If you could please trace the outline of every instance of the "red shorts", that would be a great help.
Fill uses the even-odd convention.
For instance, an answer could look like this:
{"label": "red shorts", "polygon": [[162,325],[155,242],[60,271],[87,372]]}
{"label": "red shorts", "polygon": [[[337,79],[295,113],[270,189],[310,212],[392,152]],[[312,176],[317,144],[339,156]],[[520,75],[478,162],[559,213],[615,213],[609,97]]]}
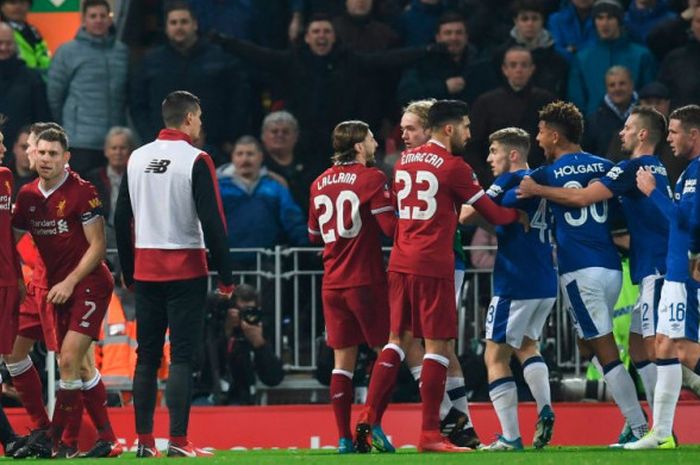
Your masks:
{"label": "red shorts", "polygon": [[394,272],[389,272],[388,276],[391,319],[391,332],[397,336],[406,331],[411,331],[415,337],[439,340],[454,339],[457,334],[457,315],[455,299],[455,288],[454,279],[445,279]]}
{"label": "red shorts", "polygon": [[56,326],[59,345],[62,345],[64,338],[68,331],[74,331],[88,336],[94,340],[99,340],[100,330],[112,296],[113,284],[110,282],[98,287],[91,285],[86,286],[79,284],[75,289],[70,299],[64,304],[55,306],[56,310]]}
{"label": "red shorts", "polygon": [[53,304],[48,303],[46,299],[49,290],[29,284],[26,298],[20,307],[19,322],[19,335],[32,340],[43,341],[49,351],[58,351],[54,310]]}
{"label": "red shorts", "polygon": [[17,286],[7,286],[5,287],[0,287],[0,355],[7,354],[11,354],[18,330],[19,308],[19,290]]}
{"label": "red shorts", "polygon": [[389,316],[388,297],[386,285],[382,283],[373,285],[339,289],[323,289],[322,294],[323,311],[326,325],[328,346],[334,349],[350,347],[365,343],[372,347],[381,346],[387,342],[389,329]]}

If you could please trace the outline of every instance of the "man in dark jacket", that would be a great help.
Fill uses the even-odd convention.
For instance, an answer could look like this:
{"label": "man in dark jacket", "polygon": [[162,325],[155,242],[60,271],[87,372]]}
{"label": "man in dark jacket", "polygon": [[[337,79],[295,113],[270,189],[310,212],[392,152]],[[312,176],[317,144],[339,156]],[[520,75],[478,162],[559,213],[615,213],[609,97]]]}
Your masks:
{"label": "man in dark jacket", "polygon": [[[5,23],[0,23],[0,113],[10,116],[2,131],[5,137],[4,143],[6,147],[12,147],[18,134],[20,128],[31,123],[48,119],[49,113],[45,85],[38,71],[30,69],[17,57],[17,49],[12,28]],[[5,166],[14,166],[9,153],[5,162]]]}
{"label": "man in dark jacket", "polygon": [[623,127],[631,110],[638,102],[638,97],[634,89],[634,83],[628,69],[622,66],[612,66],[605,75],[606,91],[603,101],[595,112],[588,115],[584,129],[583,148],[589,152],[607,158],[616,163],[626,158],[623,154],[619,132]]}
{"label": "man in dark jacket", "polygon": [[671,108],[676,108],[689,104],[700,104],[700,81],[698,77],[700,73],[700,6],[694,12],[690,25],[690,36],[686,45],[672,50],[663,61],[661,67],[658,78],[662,82],[671,90]]}
{"label": "man in dark jacket", "polygon": [[216,37],[225,49],[264,70],[275,73],[284,86],[284,107],[298,118],[300,127],[300,160],[314,173],[319,174],[329,163],[329,156],[331,152],[330,135],[336,124],[347,119],[360,119],[376,124],[384,114],[384,109],[377,106],[376,101],[367,95],[373,89],[367,89],[362,78],[363,74],[382,72],[387,69],[394,69],[413,63],[427,53],[425,48],[415,49],[403,49],[364,54],[351,51],[336,43],[335,29],[328,16],[315,14],[309,21],[304,38],[305,45],[285,52],[257,46],[249,42],[232,38]]}
{"label": "man in dark jacket", "polygon": [[[239,62],[221,50],[219,46],[197,37],[198,24],[187,2],[174,2],[168,6],[165,14],[167,43],[156,48],[146,55],[140,67],[131,78],[131,114],[138,133],[143,140],[153,139],[161,126],[161,103],[166,95],[175,90],[186,90],[200,96],[203,116],[203,132],[206,138],[206,143],[218,149],[219,153],[213,155],[217,164],[222,163],[221,153],[229,153],[233,142],[241,135],[250,131],[250,123],[247,112],[250,101],[250,86]],[[198,141],[198,146],[203,146],[205,141]]]}
{"label": "man in dark jacket", "polygon": [[447,53],[429,55],[404,73],[398,87],[398,101],[404,105],[412,101],[428,98],[461,100],[471,104],[481,94],[498,86],[499,79],[490,60],[479,56],[475,48],[470,47],[466,24],[461,15],[449,12],[440,17],[435,42],[443,45],[447,49]]}
{"label": "man in dark jacket", "polygon": [[472,140],[467,148],[467,161],[474,169],[481,184],[487,186],[494,179],[486,163],[488,152],[488,138],[491,133],[504,127],[518,127],[527,131],[532,137],[532,150],[527,160],[532,169],[544,163],[545,159],[541,149],[534,138],[538,131],[539,111],[546,104],[556,100],[556,96],[549,92],[534,86],[531,81],[535,68],[530,51],[520,46],[514,46],[507,50],[503,58],[502,70],[506,84],[479,97],[473,105],[470,115]]}

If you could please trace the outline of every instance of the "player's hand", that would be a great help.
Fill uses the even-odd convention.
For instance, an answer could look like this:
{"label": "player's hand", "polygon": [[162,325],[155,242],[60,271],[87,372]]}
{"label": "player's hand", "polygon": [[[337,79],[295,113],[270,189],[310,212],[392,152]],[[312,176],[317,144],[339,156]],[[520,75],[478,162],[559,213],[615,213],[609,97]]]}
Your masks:
{"label": "player's hand", "polygon": [[258,348],[264,345],[265,341],[263,335],[263,329],[262,322],[256,325],[252,325],[243,320],[240,321],[240,326],[245,338],[249,341],[254,348]]}
{"label": "player's hand", "polygon": [[19,302],[20,304],[24,302],[25,298],[26,298],[27,292],[26,286],[23,278],[19,278],[18,280],[18,284]]}
{"label": "player's hand", "polygon": [[532,197],[537,196],[539,192],[538,189],[540,185],[529,176],[525,176],[522,180],[517,191],[517,198],[528,198]]}
{"label": "player's hand", "polygon": [[689,261],[689,264],[691,276],[694,280],[700,282],[700,258],[694,258]]}
{"label": "player's hand", "polygon": [[68,301],[72,294],[75,286],[72,282],[66,279],[53,286],[49,291],[47,295],[47,302],[59,305],[63,304]]}
{"label": "player's hand", "polygon": [[447,89],[449,94],[453,94],[461,92],[465,87],[466,84],[464,79],[461,77],[451,77],[453,78],[448,78],[445,82]]}
{"label": "player's hand", "polygon": [[525,211],[519,210],[518,209],[519,219],[518,217],[518,222],[522,225],[525,232],[528,232],[530,228],[530,220],[529,216]]}
{"label": "player's hand", "polygon": [[636,180],[638,189],[647,196],[650,196],[652,192],[656,187],[656,182],[654,177],[652,173],[644,168],[640,167],[637,171],[636,176]]}

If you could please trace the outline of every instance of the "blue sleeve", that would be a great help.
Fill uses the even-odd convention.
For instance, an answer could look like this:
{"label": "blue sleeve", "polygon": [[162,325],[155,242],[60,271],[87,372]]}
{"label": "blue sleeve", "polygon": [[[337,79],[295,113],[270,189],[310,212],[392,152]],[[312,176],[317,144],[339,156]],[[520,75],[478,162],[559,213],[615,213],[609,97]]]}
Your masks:
{"label": "blue sleeve", "polygon": [[700,253],[700,189],[696,188],[693,208],[691,212],[689,230],[690,228],[690,237],[689,252],[693,254]]}
{"label": "blue sleeve", "polygon": [[629,160],[623,160],[609,170],[604,177],[600,178],[600,182],[616,196],[623,195],[636,188],[636,164],[631,163]]}
{"label": "blue sleeve", "polygon": [[280,222],[290,243],[296,246],[305,245],[309,245],[307,223],[300,207],[293,199],[288,189],[275,181],[277,188],[278,194],[280,201]]}
{"label": "blue sleeve", "polygon": [[487,195],[495,202],[500,205],[503,199],[504,194],[514,185],[518,185],[519,180],[514,179],[514,176],[510,173],[506,173],[499,176],[495,179],[493,183],[486,191]]}
{"label": "blue sleeve", "polygon": [[561,23],[561,13],[556,13],[550,16],[547,26],[548,31],[549,30],[554,42],[555,50],[569,62],[571,62],[574,56],[567,48],[566,40]]}
{"label": "blue sleeve", "polygon": [[528,174],[531,178],[539,184],[544,185],[550,185],[548,177],[548,166],[543,166],[536,169]]}
{"label": "blue sleeve", "polygon": [[673,221],[677,218],[678,214],[678,208],[676,204],[658,188],[656,188],[651,192],[650,198],[656,207],[662,212],[664,216],[668,219],[669,223]]}

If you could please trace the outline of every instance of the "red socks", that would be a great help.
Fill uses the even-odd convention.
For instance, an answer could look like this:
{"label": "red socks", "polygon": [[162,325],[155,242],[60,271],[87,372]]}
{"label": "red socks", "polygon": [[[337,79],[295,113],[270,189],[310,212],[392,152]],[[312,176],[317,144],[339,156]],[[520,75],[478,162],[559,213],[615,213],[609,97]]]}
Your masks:
{"label": "red socks", "polygon": [[420,387],[420,392],[422,403],[422,431],[439,431],[440,427],[439,408],[443,398],[446,380],[447,368],[450,360],[445,357],[435,354],[426,354],[423,360]]}
{"label": "red socks", "polygon": [[[83,406],[82,403],[82,393],[77,383],[83,385],[81,380],[66,382],[60,381],[61,387],[57,393],[56,404],[51,427],[51,437],[55,446],[57,446],[67,425],[75,422],[79,424]],[[76,383],[74,387],[72,383]]]}
{"label": "red socks", "polygon": [[12,381],[29,416],[35,428],[40,429],[49,428],[50,422],[47,412],[45,408],[42,396],[42,384],[36,368],[32,365],[29,369],[18,375],[12,377]]}
{"label": "red socks", "polygon": [[110,442],[118,442],[113,432],[106,408],[107,399],[107,395],[105,386],[98,373],[96,384],[93,379],[88,385],[93,384],[90,388],[82,391],[82,396],[85,408],[89,415],[98,432],[98,436],[102,440]]}
{"label": "red socks", "polygon": [[404,354],[399,346],[390,343],[386,345],[380,354],[374,365],[370,381],[365,411],[367,415],[366,420],[371,424],[378,424],[390,400],[399,370]]}
{"label": "red socks", "polygon": [[334,369],[332,373],[330,385],[330,395],[337,427],[339,438],[353,438],[350,427],[351,410],[353,399],[353,391],[352,378],[353,374],[344,370]]}

